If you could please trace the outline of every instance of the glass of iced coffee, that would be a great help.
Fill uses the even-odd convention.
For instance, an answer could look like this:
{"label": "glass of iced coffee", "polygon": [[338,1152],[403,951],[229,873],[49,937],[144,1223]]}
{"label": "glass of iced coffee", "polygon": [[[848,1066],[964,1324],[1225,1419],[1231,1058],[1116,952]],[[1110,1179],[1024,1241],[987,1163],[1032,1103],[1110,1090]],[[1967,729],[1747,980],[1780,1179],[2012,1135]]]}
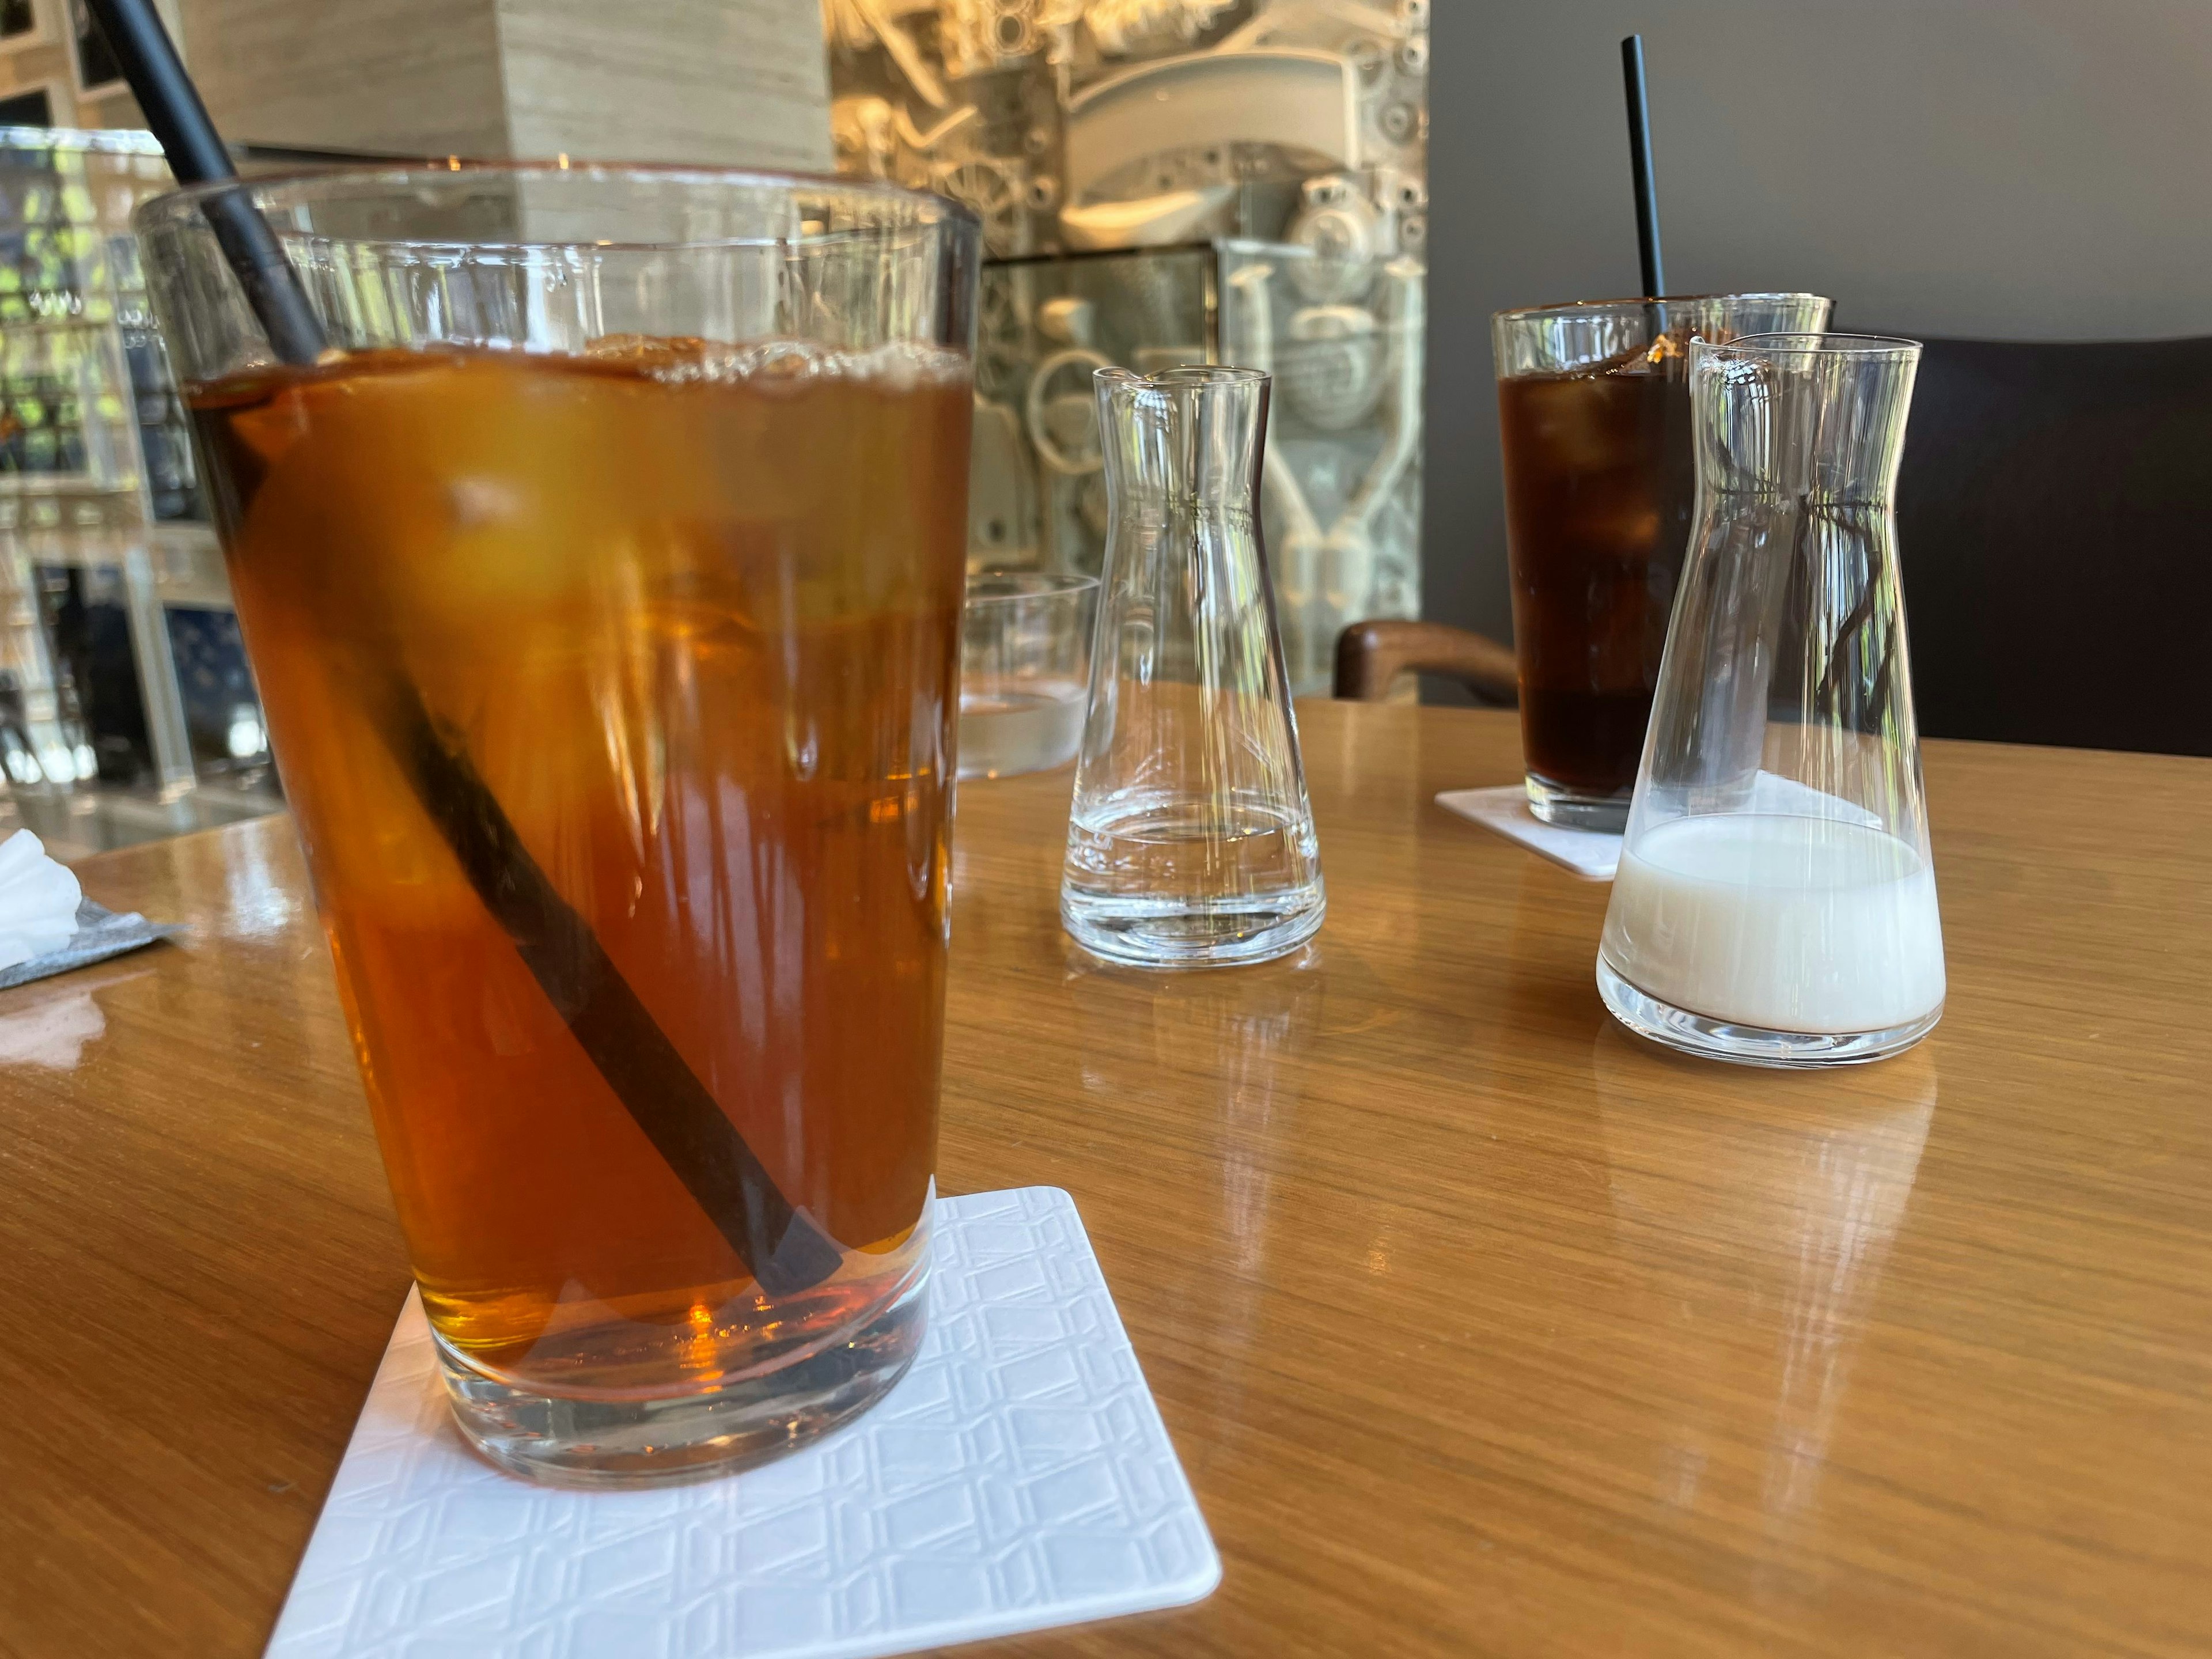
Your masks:
{"label": "glass of iced coffee", "polygon": [[1492,318],[1525,769],[1531,807],[1540,818],[1571,827],[1619,832],[1626,820],[1690,525],[1695,489],[1686,376],[1691,343],[1754,333],[1817,331],[1826,327],[1832,301],[1809,294],[1741,295],[1582,302],[1501,312]]}
{"label": "glass of iced coffee", "polygon": [[458,1420],[495,1463],[549,1482],[609,1486],[696,1479],[800,1443],[872,1402],[919,1347],[937,1121],[968,458],[975,221],[952,204],[888,188],[705,171],[520,167],[327,173],[250,185],[327,343],[316,362],[280,362],[210,225],[208,190],[162,198],[137,216],[154,294],[191,410],[247,643],[311,872],[401,1224]]}

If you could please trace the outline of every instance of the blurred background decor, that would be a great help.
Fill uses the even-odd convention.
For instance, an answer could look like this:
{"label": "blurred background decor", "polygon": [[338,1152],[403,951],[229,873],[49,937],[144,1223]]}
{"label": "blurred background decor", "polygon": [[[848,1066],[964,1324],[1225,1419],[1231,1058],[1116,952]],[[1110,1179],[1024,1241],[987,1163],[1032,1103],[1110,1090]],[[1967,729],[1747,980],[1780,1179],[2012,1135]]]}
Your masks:
{"label": "blurred background decor", "polygon": [[1276,376],[1262,508],[1292,684],[1299,694],[1327,694],[1335,635],[1351,620],[1419,614],[1428,64],[1426,0],[825,0],[833,137],[840,169],[941,191],[969,204],[983,219],[988,254],[981,304],[970,568],[1097,574],[1106,515],[1090,375],[1109,364],[1148,374],[1182,362],[1231,362]]}
{"label": "blurred background decor", "polygon": [[170,187],[170,176],[150,136],[137,131],[0,128],[0,752],[14,815],[65,854],[252,815],[276,805],[265,737],[220,556],[200,498],[183,408],[150,317],[129,215],[141,200]]}
{"label": "blurred background decor", "polygon": [[[2212,9],[2189,0],[2022,0],[1996,7],[1929,6],[1909,0],[1676,0],[1662,9],[1630,0],[1578,0],[1573,4],[1437,6],[1431,34],[1438,83],[1428,155],[1435,215],[1430,252],[1442,295],[1431,331],[1430,445],[1442,463],[1428,471],[1425,615],[1510,639],[1497,396],[1490,374],[1489,313],[1504,307],[1633,295],[1639,276],[1618,48],[1624,34],[1644,32],[1668,282],[1676,294],[1803,289],[1835,297],[1837,329],[2021,347],[2199,339],[2212,335],[2212,274],[2202,228],[2212,215],[2212,102],[2203,96],[2204,65],[2212,60]],[[1929,674],[1923,735],[2020,739],[2020,726],[1982,720],[1978,696],[1951,696],[1935,683],[1948,659],[1964,674],[2002,652],[2045,675],[2027,708],[2090,704],[2097,719],[2052,720],[2039,742],[2132,742],[2160,688],[2138,671],[2173,660],[2160,645],[2138,641],[2128,679],[2104,678],[2080,656],[2084,587],[2124,595],[2142,617],[2192,614],[2169,573],[2212,568],[2202,529],[2169,554],[2142,541],[2112,565],[2081,547],[2053,587],[2020,563],[2013,514],[1915,521],[1917,469],[1942,427],[1932,401],[1906,447],[1899,534],[1916,675]],[[1968,595],[2041,593],[2063,647],[2032,651]],[[1966,354],[1931,348],[1917,396],[1960,374],[1958,408],[1984,407]],[[2136,484],[2069,457],[2040,501],[2079,482],[2118,495]],[[2124,661],[2128,644],[2099,617],[2094,661]],[[2160,455],[2183,454],[2193,428],[2179,418],[2158,439]],[[1990,433],[1986,477],[2008,477],[2014,455]],[[2202,683],[2191,689],[2197,742],[2212,743]],[[2154,498],[2172,501],[2202,483],[2160,477]],[[2124,400],[2125,368],[2115,363],[2100,404]],[[1943,612],[1979,634],[1954,652]]]}
{"label": "blurred background decor", "polygon": [[[1182,356],[1248,361],[1279,376],[1264,509],[1297,689],[1325,693],[1333,623],[1414,615],[1511,640],[1489,313],[1498,307],[1632,293],[1638,281],[1617,53],[1622,34],[1645,27],[1669,274],[1678,292],[1808,288],[1838,298],[1838,325],[2009,348],[2212,337],[2212,267],[2200,247],[2212,173],[2195,161],[2212,121],[2192,77],[2212,49],[2212,9],[2167,0],[2116,10],[2063,0],[1968,12],[1895,0],[1679,0],[1659,26],[1629,0],[1426,10],[1414,0],[667,0],[654,9],[590,8],[570,0],[161,0],[220,123],[254,145],[356,154],[589,155],[817,167],[829,162],[963,195],[984,214],[995,255],[984,287],[971,562],[976,569],[1094,569],[1103,507],[1085,379],[1101,358],[1147,374]],[[136,103],[79,62],[69,0],[0,0],[0,124],[135,129]],[[2086,712],[2035,730],[2040,739],[2203,748],[2202,707],[2141,672],[2181,659],[2098,618],[2095,656],[2130,673],[2070,675],[2067,701]],[[2014,555],[1984,514],[1907,538],[1906,576],[1924,670],[1988,661],[2008,637],[1979,610],[1946,605]],[[2185,617],[2195,534],[2148,563],[2139,550],[2100,580],[2138,615]],[[1929,679],[1923,716],[1930,735],[2022,736]],[[2159,453],[2185,456],[2204,400],[2177,395]],[[10,268],[45,230],[0,210]],[[2160,501],[2186,499],[2197,477],[2179,466],[2159,481]],[[2172,705],[2185,731],[2149,730],[2133,711]],[[2018,477],[2016,446],[1990,455],[1990,476]],[[1443,272],[1433,319],[1423,304],[1429,264]],[[2015,583],[2063,609],[2069,586]],[[1982,702],[2031,706],[1984,680]],[[1920,498],[1908,447],[1904,510]]]}

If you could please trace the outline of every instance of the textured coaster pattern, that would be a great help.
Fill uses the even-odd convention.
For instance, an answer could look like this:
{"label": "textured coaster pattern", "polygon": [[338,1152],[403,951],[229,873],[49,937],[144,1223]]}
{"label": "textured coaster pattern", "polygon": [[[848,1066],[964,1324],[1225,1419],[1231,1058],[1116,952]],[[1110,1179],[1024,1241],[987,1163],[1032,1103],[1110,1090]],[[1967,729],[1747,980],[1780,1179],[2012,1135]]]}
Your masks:
{"label": "textured coaster pattern", "polygon": [[1439,805],[1492,830],[1589,879],[1610,880],[1616,872],[1622,836],[1551,825],[1536,818],[1529,809],[1526,787],[1518,785],[1441,793],[1435,798]]}
{"label": "textured coaster pattern", "polygon": [[939,1200],[935,1206],[929,1331],[914,1368],[885,1400],[847,1428],[782,1461],[706,1485],[639,1492],[580,1492],[535,1487],[495,1471],[465,1448],[447,1412],[426,1323],[411,1291],[267,1652],[271,1659],[860,1659],[1188,1602],[1218,1583],[1221,1565],[1068,1194],[1039,1187]]}

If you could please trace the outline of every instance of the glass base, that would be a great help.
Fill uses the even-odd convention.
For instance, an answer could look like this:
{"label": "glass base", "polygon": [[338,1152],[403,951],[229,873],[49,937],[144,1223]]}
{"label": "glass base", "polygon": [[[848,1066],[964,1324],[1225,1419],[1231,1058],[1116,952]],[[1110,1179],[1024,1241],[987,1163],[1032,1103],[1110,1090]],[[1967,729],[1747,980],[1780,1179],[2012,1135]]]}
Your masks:
{"label": "glass base", "polygon": [[1619,835],[1625,830],[1633,792],[1601,796],[1589,795],[1552,782],[1532,773],[1524,776],[1531,812],[1540,821],[1564,828]]}
{"label": "glass base", "polygon": [[1618,973],[1600,951],[1595,976],[1601,1000],[1615,1018],[1637,1034],[1684,1053],[1732,1063],[1794,1069],[1865,1063],[1887,1058],[1914,1045],[1941,1020],[1942,1004],[1916,1020],[1881,1030],[1854,1033],[1792,1033],[1728,1023],[1676,1007],[1643,993]]}
{"label": "glass base", "polygon": [[1195,907],[1098,896],[1063,890],[1061,910],[1063,925],[1079,946],[1108,961],[1137,966],[1170,968],[1240,965],[1266,962],[1294,951],[1314,936],[1324,920],[1327,898],[1317,879],[1305,887],[1218,907]]}
{"label": "glass base", "polygon": [[434,1334],[452,1408],[465,1437],[491,1462],[508,1472],[546,1486],[600,1489],[672,1486],[716,1478],[791,1452],[850,1419],[879,1400],[907,1370],[919,1350],[925,1328],[927,1269],[858,1328],[791,1362],[708,1393],[645,1401],[591,1400],[538,1394],[477,1368]]}

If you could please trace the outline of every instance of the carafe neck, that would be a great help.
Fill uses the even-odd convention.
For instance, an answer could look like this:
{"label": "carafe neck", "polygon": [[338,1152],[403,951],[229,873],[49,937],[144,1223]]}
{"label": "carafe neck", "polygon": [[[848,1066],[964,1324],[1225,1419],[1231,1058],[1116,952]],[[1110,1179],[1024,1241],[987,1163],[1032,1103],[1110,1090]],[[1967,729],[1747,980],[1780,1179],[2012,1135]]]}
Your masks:
{"label": "carafe neck", "polygon": [[1889,508],[1893,505],[1918,352],[1915,342],[1831,335],[1776,336],[1694,346],[1691,371],[1693,425],[1700,489],[1717,495],[1791,498],[1810,506]]}
{"label": "carafe neck", "polygon": [[1249,516],[1255,512],[1268,398],[1268,377],[1250,370],[1194,365],[1147,377],[1117,369],[1100,371],[1097,378],[1101,434],[1108,486],[1115,513],[1136,512],[1147,517],[1196,514]]}

